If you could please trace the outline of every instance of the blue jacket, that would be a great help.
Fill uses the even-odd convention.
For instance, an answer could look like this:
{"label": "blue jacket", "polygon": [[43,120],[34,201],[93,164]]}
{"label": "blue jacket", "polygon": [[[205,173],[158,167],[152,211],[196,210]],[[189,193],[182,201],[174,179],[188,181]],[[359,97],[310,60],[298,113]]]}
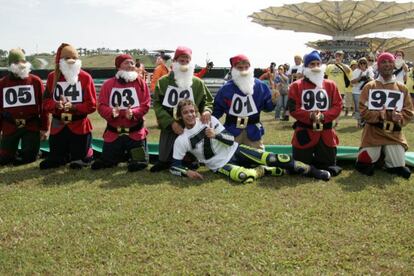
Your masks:
{"label": "blue jacket", "polygon": [[[245,95],[235,84],[233,80],[230,80],[222,86],[216,95],[214,102],[213,113],[212,115],[219,119],[225,114],[229,117],[229,112],[232,105],[232,101],[234,94],[237,94],[244,97]],[[261,111],[268,112],[272,111],[275,107],[272,101],[271,93],[267,85],[263,82],[257,79],[255,79],[253,99],[258,112],[249,116],[249,121],[257,120],[260,116]],[[248,138],[252,141],[259,141],[264,134],[264,129],[261,123],[255,124],[248,124],[246,128]],[[233,136],[239,136],[243,129],[237,128],[235,123],[230,123],[232,124],[225,123],[224,126]]]}

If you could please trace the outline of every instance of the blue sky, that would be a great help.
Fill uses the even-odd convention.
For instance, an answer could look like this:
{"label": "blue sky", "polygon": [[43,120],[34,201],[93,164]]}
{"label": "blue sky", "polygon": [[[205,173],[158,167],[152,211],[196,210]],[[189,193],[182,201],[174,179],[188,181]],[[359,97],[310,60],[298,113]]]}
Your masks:
{"label": "blue sky", "polygon": [[[29,53],[54,51],[63,42],[67,42],[77,47],[95,48],[104,47],[113,49],[144,48],[149,50],[163,48],[174,49],[179,45],[184,45],[193,49],[194,62],[203,66],[207,57],[214,61],[217,66],[228,66],[229,57],[241,53],[247,54],[254,67],[266,67],[272,60],[278,63],[293,62],[293,55],[298,54],[302,55],[312,50],[304,45],[307,41],[331,38],[326,36],[288,31],[278,31],[252,23],[247,15],[266,7],[304,1],[248,0],[206,0],[202,1],[190,0],[57,0],[0,0],[1,7],[0,12],[0,48],[8,50],[15,47],[22,47]],[[414,38],[414,28],[401,32],[394,32],[393,35],[403,36]]]}

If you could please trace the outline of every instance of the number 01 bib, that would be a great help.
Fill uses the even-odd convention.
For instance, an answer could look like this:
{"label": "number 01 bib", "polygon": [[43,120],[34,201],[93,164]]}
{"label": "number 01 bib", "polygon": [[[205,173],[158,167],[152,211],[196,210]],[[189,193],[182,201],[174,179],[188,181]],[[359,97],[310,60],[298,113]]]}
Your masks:
{"label": "number 01 bib", "polygon": [[256,106],[252,95],[244,96],[239,95],[234,93],[229,111],[229,114],[238,117],[247,117],[255,114],[258,113],[257,108]]}

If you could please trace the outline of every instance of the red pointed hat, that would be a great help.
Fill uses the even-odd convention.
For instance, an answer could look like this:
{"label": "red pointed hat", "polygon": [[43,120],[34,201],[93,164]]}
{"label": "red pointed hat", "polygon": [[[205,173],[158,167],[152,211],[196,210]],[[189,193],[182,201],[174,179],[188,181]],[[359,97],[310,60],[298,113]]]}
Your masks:
{"label": "red pointed hat", "polygon": [[178,46],[176,50],[174,56],[174,60],[176,60],[179,56],[183,55],[187,55],[191,57],[192,55],[192,50],[190,48],[183,46]]}
{"label": "red pointed hat", "polygon": [[115,67],[118,69],[122,63],[123,62],[128,59],[132,59],[133,61],[133,57],[131,55],[127,54],[120,54],[122,55],[118,55],[115,60]]}
{"label": "red pointed hat", "polygon": [[380,64],[382,61],[387,60],[393,62],[395,62],[395,58],[394,55],[388,52],[384,52],[380,54],[377,58],[377,64]]}
{"label": "red pointed hat", "polygon": [[230,58],[230,63],[232,67],[236,66],[238,63],[244,61],[249,63],[250,65],[250,62],[247,56],[243,55],[244,54],[240,54]]}

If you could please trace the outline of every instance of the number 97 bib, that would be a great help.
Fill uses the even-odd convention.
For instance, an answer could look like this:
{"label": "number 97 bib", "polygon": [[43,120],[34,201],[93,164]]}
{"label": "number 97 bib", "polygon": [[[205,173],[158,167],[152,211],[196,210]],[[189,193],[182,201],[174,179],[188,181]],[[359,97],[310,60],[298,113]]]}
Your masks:
{"label": "number 97 bib", "polygon": [[310,111],[316,111],[314,110],[324,111],[328,110],[330,105],[329,102],[329,98],[327,93],[326,90],[322,89],[307,89],[302,91],[302,97],[301,101],[302,105],[301,107],[303,110]]}
{"label": "number 97 bib", "polygon": [[382,110],[384,106],[388,110],[393,110],[396,108],[397,111],[401,111],[403,106],[404,99],[404,95],[401,91],[382,89],[369,89],[368,106],[368,110]]}

